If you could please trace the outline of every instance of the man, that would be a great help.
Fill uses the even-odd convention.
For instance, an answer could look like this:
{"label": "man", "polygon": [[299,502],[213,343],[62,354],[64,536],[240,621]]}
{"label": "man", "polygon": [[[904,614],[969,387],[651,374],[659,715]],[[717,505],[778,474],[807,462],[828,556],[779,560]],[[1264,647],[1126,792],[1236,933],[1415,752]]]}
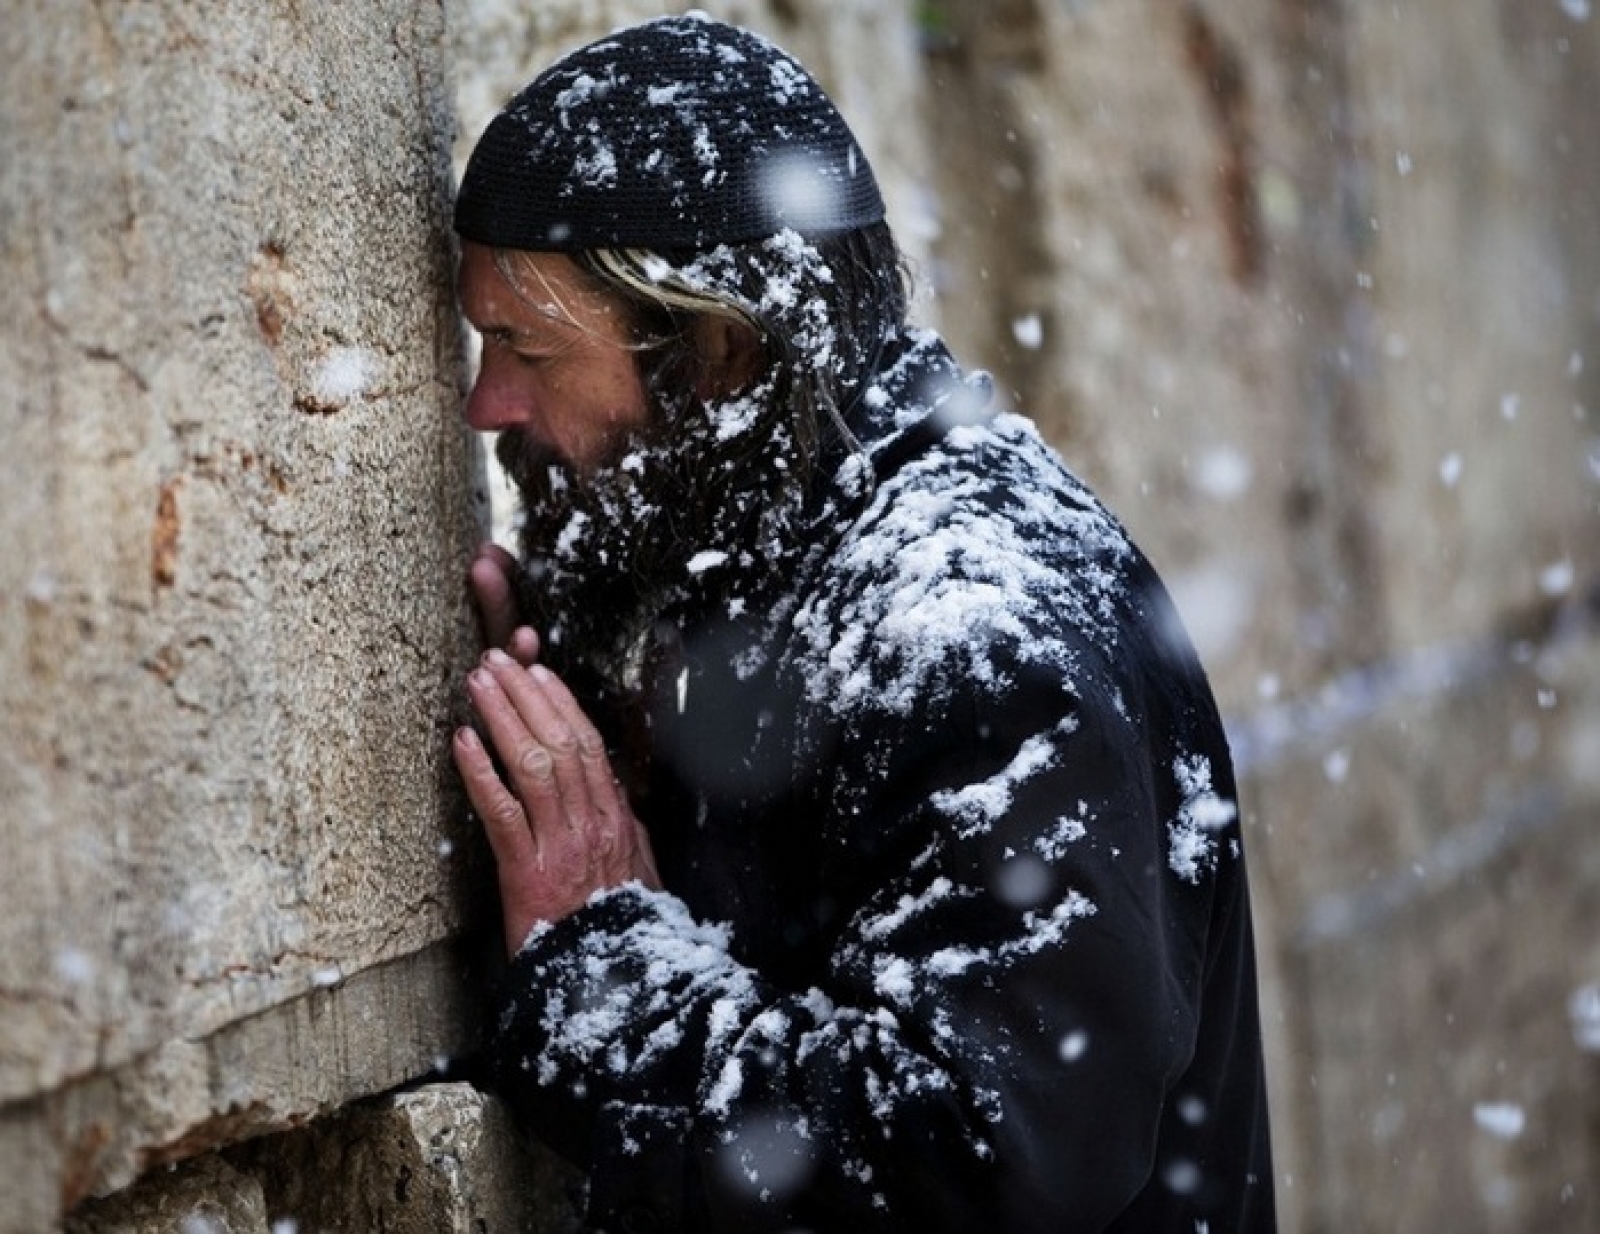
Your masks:
{"label": "man", "polygon": [[454,756],[495,851],[511,965],[494,1047],[498,1083],[533,1128],[587,1171],[589,1221],[610,1230],[1270,1230],[1273,1210],[1249,912],[1232,769],[1209,688],[1158,580],[1118,525],[1017,415],[994,413],[935,336],[905,325],[905,291],[872,171],[834,107],[796,61],[750,33],[692,16],[645,23],[580,50],[541,75],[491,123],[470,160],[457,208],[462,308],[484,342],[467,421],[500,434],[499,454],[525,498],[520,560],[486,547],[470,571],[492,649],[467,684],[482,729],[458,732]]}

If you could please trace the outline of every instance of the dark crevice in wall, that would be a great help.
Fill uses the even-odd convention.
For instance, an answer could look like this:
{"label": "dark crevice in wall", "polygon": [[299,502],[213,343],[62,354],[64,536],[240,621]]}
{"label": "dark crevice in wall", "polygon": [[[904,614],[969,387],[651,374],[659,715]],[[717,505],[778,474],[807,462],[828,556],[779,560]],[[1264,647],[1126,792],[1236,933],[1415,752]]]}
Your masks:
{"label": "dark crevice in wall", "polygon": [[1200,83],[1210,117],[1218,133],[1221,152],[1217,170],[1217,191],[1227,236],[1231,273],[1238,282],[1248,286],[1260,283],[1267,262],[1259,207],[1252,98],[1243,56],[1212,21],[1202,6],[1190,3],[1185,7],[1182,19],[1185,61]]}

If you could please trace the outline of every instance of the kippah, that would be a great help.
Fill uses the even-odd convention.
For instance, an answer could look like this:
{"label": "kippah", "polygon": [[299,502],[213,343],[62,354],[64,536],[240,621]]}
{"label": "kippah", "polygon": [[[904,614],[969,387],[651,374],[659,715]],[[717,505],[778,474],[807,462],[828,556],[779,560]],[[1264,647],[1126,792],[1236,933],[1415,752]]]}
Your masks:
{"label": "kippah", "polygon": [[759,35],[697,15],[656,19],[590,44],[546,69],[492,120],[469,159],[455,207],[454,226],[463,239],[497,247],[566,252],[601,247],[698,250],[770,236],[787,228],[813,237],[850,230],[884,219],[884,204],[868,162],[834,104],[799,62]]}

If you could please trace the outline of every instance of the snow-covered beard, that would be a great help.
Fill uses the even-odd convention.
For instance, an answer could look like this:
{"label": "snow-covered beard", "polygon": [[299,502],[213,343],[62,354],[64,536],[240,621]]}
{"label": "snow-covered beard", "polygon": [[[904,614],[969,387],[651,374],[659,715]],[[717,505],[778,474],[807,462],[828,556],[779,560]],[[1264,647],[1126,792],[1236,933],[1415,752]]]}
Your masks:
{"label": "snow-covered beard", "polygon": [[650,426],[619,439],[608,462],[582,475],[517,432],[502,433],[496,453],[523,498],[518,595],[524,617],[542,636],[544,660],[581,694],[626,695],[637,692],[652,629],[664,616],[706,615],[719,605],[731,617],[797,553],[810,468],[798,454],[787,412],[765,383],[733,399],[655,410]]}

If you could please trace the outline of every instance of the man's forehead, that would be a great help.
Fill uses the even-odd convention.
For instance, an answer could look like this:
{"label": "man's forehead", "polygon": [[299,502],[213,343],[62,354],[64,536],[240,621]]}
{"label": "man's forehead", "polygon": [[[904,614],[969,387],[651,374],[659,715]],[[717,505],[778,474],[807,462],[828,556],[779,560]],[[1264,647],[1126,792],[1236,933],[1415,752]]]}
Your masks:
{"label": "man's forehead", "polygon": [[458,265],[457,294],[463,311],[481,327],[514,330],[518,323],[527,324],[529,317],[563,325],[573,325],[573,314],[567,302],[577,290],[563,285],[560,277],[517,257],[497,261],[493,251],[474,245],[466,245]]}

